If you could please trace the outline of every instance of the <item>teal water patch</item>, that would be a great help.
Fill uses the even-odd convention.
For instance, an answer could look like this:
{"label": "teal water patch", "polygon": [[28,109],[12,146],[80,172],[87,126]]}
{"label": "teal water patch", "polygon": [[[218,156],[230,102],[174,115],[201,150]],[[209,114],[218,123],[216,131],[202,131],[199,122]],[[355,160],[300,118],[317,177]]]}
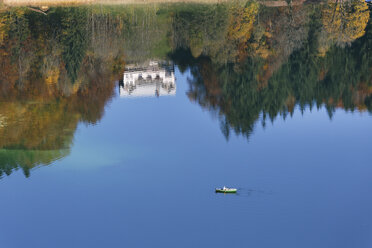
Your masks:
{"label": "teal water patch", "polygon": [[15,170],[22,169],[27,178],[30,174],[30,170],[38,166],[47,165],[51,164],[56,161],[69,155],[70,151],[69,149],[53,150],[36,150],[14,149],[13,150],[7,149],[0,149],[0,178],[4,175],[9,175]]}

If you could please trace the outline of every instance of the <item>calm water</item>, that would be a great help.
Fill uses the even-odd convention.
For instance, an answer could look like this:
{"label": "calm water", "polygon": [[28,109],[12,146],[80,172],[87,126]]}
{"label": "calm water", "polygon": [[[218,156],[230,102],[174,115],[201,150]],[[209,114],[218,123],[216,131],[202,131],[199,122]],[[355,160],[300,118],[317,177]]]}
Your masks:
{"label": "calm water", "polygon": [[[44,15],[27,8],[6,8],[1,11],[0,44],[0,193],[1,197],[0,248],[39,247],[203,247],[372,248],[372,169],[370,158],[372,139],[372,27],[369,21],[369,11],[365,2],[353,1],[336,4],[308,4],[287,8],[272,8],[253,2],[234,4],[204,5],[187,4],[130,6],[99,6],[72,8],[49,8]],[[227,195],[214,193],[214,188],[225,185],[238,188],[238,194]]]}

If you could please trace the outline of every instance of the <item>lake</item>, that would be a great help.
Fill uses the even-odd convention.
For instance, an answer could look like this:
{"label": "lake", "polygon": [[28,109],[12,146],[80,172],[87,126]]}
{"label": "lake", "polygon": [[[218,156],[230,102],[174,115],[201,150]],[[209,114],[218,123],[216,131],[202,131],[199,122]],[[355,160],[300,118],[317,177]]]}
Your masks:
{"label": "lake", "polygon": [[[372,165],[369,161],[372,144],[372,28],[369,6],[363,1],[333,2],[296,2],[288,7],[256,2],[186,3],[161,3],[134,5],[30,6],[1,5],[0,20],[0,191],[1,198],[0,246],[6,248],[35,247],[39,248],[60,247],[242,247],[328,248],[372,247]],[[216,194],[215,187],[232,186],[238,189],[237,194]]]}

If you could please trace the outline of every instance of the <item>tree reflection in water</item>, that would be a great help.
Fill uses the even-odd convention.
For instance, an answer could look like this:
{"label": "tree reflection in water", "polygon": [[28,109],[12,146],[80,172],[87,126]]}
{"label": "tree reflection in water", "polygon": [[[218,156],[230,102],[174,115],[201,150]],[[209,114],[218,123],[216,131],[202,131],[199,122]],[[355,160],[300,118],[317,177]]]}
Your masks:
{"label": "tree reflection in water", "polygon": [[[248,26],[252,17],[249,11],[246,15],[249,20],[238,19],[246,23],[246,36],[239,35],[238,39],[229,33],[231,22],[226,24],[226,40],[230,41],[230,46],[222,43],[221,48],[216,47],[201,46],[202,53],[195,56],[191,42],[175,50],[172,57],[182,70],[190,69],[193,76],[189,81],[188,97],[192,101],[207,109],[219,117],[222,131],[228,140],[231,131],[249,137],[258,121],[265,125],[268,118],[272,122],[279,116],[285,118],[293,113],[296,106],[301,109],[325,106],[331,119],[336,108],[342,108],[348,111],[372,111],[372,78],[371,74],[372,62],[371,50],[372,30],[371,22],[367,25],[370,13],[364,1],[347,1],[323,5],[297,6],[291,8],[261,9],[252,30]],[[220,60],[215,50],[231,49],[230,56]],[[179,29],[175,31],[184,34],[191,31]],[[336,14],[333,19],[329,16],[330,10]],[[234,29],[237,25],[235,19],[233,19]],[[240,42],[244,36],[244,47]],[[342,11],[342,20],[335,19],[340,17]],[[187,14],[178,18],[185,19]]]}
{"label": "tree reflection in water", "polygon": [[158,61],[173,60],[182,73],[189,68],[192,75],[187,94],[190,100],[218,115],[220,119],[222,132],[228,138],[231,131],[249,137],[258,121],[273,120],[279,116],[284,118],[292,114],[297,105],[300,109],[325,106],[331,118],[336,108],[342,108],[349,111],[372,111],[372,58],[371,54],[372,30],[369,20],[370,12],[365,2],[360,0],[352,0],[326,4],[295,4],[289,7],[270,8],[253,1],[216,4],[192,4],[127,6],[51,7],[46,15],[24,8],[3,7],[0,12],[0,159],[0,176],[21,167],[27,177],[32,167],[48,164],[69,154],[75,130],[79,122],[94,124],[102,118],[104,107],[114,94],[114,81],[121,78],[125,64],[139,64],[153,59]]}

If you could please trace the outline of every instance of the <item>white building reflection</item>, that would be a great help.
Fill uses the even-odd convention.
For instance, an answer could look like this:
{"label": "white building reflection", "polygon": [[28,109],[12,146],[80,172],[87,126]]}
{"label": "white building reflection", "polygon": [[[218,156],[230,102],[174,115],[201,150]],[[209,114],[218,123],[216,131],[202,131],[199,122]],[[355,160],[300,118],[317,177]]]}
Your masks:
{"label": "white building reflection", "polygon": [[126,65],[123,77],[123,82],[119,83],[119,89],[120,97],[157,97],[165,95],[176,95],[176,82],[174,72],[174,65],[170,62],[165,62],[151,61],[147,63],[140,65]]}

